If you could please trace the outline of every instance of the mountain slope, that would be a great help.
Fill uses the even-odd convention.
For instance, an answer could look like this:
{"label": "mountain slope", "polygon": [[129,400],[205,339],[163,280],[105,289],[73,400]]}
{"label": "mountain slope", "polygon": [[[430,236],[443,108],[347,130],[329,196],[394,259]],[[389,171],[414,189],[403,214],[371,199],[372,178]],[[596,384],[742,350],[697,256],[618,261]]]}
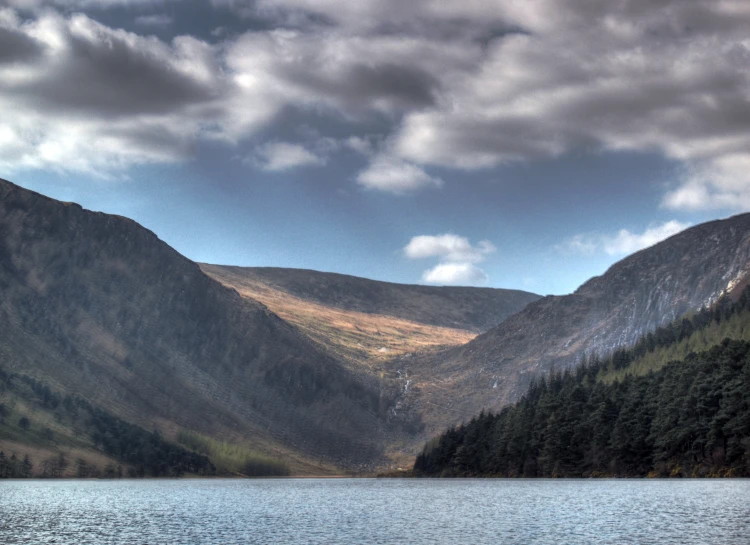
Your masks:
{"label": "mountain slope", "polygon": [[352,375],[339,361],[259,303],[243,297],[203,274],[197,265],[178,254],[149,231],[125,218],[87,211],[74,204],[64,204],[0,180],[0,357],[8,369],[35,376],[64,392],[75,392],[126,420],[174,436],[181,428],[228,440],[251,440],[265,454],[288,456],[299,471],[320,471],[324,468],[365,468],[381,463],[384,435],[394,431],[386,416],[391,403],[386,386]]}
{"label": "mountain slope", "polygon": [[[395,364],[412,379],[411,398],[401,402],[424,416],[429,429],[438,429],[438,422],[457,422],[479,412],[483,408],[496,409],[517,399],[526,389],[532,377],[556,367],[562,368],[574,365],[584,353],[606,354],[618,347],[633,343],[639,336],[691,310],[696,310],[717,300],[721,294],[744,287],[750,267],[750,213],[699,225],[624,259],[611,267],[604,275],[591,279],[571,295],[546,297],[530,304],[522,311],[465,345],[433,355],[402,359]],[[435,404],[435,399],[443,399],[443,403]]]}
{"label": "mountain slope", "polygon": [[297,326],[309,336],[341,357],[358,365],[379,366],[386,359],[401,354],[463,344],[540,297],[524,291],[481,288],[451,287],[435,287],[387,283],[344,275],[306,270],[270,268],[249,268],[199,264],[205,273],[247,297],[260,301],[285,320]]}
{"label": "mountain slope", "polygon": [[[750,289],[746,289],[735,303],[725,296],[716,306],[665,326],[643,337],[631,349],[621,349],[602,361],[594,357],[573,372],[555,373],[532,384],[521,401],[495,415],[479,415],[467,425],[448,431],[428,443],[414,465],[417,473],[434,476],[445,475],[525,477],[636,476],[750,476],[750,342]],[[649,373],[642,372],[644,363],[651,361]],[[704,347],[698,352],[688,350],[688,345]]]}

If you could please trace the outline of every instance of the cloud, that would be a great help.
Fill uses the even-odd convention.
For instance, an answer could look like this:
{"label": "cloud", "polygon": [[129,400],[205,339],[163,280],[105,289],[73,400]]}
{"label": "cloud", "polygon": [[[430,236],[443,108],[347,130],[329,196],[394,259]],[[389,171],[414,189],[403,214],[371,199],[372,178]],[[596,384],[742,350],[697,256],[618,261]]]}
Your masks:
{"label": "cloud", "polygon": [[561,244],[556,245],[556,250],[561,253],[566,254],[591,255],[597,253],[600,249],[600,238],[588,235],[577,234],[569,238]]}
{"label": "cloud", "polygon": [[737,153],[715,158],[703,164],[694,166],[684,177],[682,184],[665,195],[662,203],[665,208],[690,210],[713,209],[750,210],[750,153]]}
{"label": "cloud", "polygon": [[[22,21],[11,9],[0,9],[0,109],[15,113],[4,120],[0,165],[5,168],[48,168],[106,173],[140,163],[183,160],[204,140],[217,140],[236,147],[276,123],[282,112],[299,111],[352,126],[352,138],[361,137],[360,128],[378,123],[384,134],[370,145],[353,139],[350,148],[362,150],[370,162],[356,178],[364,187],[398,194],[438,186],[441,181],[427,173],[435,166],[461,170],[491,168],[504,163],[603,150],[657,153],[682,165],[685,173],[664,196],[663,206],[673,209],[750,209],[750,107],[750,42],[747,38],[750,10],[746,0],[554,0],[445,2],[440,0],[361,0],[343,3],[335,0],[211,0],[214,5],[255,19],[254,30],[209,42],[182,35],[168,42],[100,25],[82,13],[64,17],[45,7]],[[12,5],[84,9],[141,4],[147,0],[12,0]],[[147,14],[140,23],[166,21]]]}
{"label": "cloud", "polygon": [[[74,10],[89,9],[106,9],[127,6],[147,6],[153,4],[153,0],[6,0],[8,6],[20,9],[36,9],[46,6],[56,6],[62,8]],[[164,1],[177,1],[175,0],[161,0]]]}
{"label": "cloud", "polygon": [[441,179],[429,175],[421,168],[411,163],[395,158],[387,156],[381,156],[374,159],[369,166],[358,174],[357,181],[363,188],[378,190],[395,194],[402,194],[429,187],[440,187],[443,183]]}
{"label": "cloud", "polygon": [[668,238],[684,230],[691,225],[688,223],[683,223],[675,220],[671,220],[662,224],[649,227],[642,233],[633,233],[626,229],[620,230],[615,236],[609,237],[603,237],[602,242],[604,251],[609,255],[626,255],[651,246]]}
{"label": "cloud", "polygon": [[422,276],[422,280],[426,283],[448,285],[464,284],[473,285],[485,284],[488,280],[487,274],[475,264],[484,261],[488,256],[496,251],[496,247],[490,242],[486,240],[481,241],[475,246],[471,244],[467,238],[452,234],[444,234],[435,236],[425,235],[413,237],[403,250],[405,256],[411,260],[435,258],[440,261],[437,265],[425,271]]}
{"label": "cloud", "polygon": [[363,155],[368,156],[372,155],[375,149],[374,144],[371,138],[359,136],[351,136],[344,140],[343,144],[345,147]]}
{"label": "cloud", "polygon": [[422,259],[436,257],[446,261],[478,263],[485,260],[487,256],[496,251],[495,245],[485,239],[473,247],[467,238],[451,234],[445,234],[436,236],[419,236],[413,237],[404,249],[404,253],[408,259]]}
{"label": "cloud", "polygon": [[578,234],[557,245],[556,249],[561,253],[568,254],[591,255],[598,253],[604,253],[611,256],[621,256],[631,254],[640,250],[654,245],[688,228],[691,224],[672,220],[663,223],[650,226],[641,233],[634,233],[626,229],[621,229],[615,234],[584,235]]}
{"label": "cloud", "polygon": [[[425,38],[394,35],[359,36],[333,31],[276,29],[251,31],[215,44],[187,36],[177,36],[169,42],[102,25],[81,12],[65,17],[50,9],[33,13],[23,20],[11,9],[0,10],[0,108],[13,114],[0,121],[0,166],[6,171],[30,168],[85,172],[107,176],[138,164],[186,160],[202,141],[220,141],[235,147],[272,124],[279,114],[292,108],[325,116],[344,117],[355,122],[371,120],[373,115],[395,116],[436,103],[441,76],[470,66],[477,50]],[[398,193],[441,183],[410,162],[395,158],[378,160],[359,177],[364,186]],[[377,158],[374,139],[355,134],[349,147]],[[146,16],[139,19],[142,24],[167,23],[163,16]]]}
{"label": "cloud", "polygon": [[[223,141],[232,147],[270,125],[281,112],[291,107],[355,119],[376,112],[389,115],[432,103],[439,84],[437,74],[464,60],[462,49],[453,50],[433,41],[392,36],[359,37],[332,33],[307,34],[286,30],[252,31],[216,45],[187,36],[178,36],[169,42],[109,27],[79,13],[65,17],[49,9],[22,20],[12,9],[0,9],[0,109],[14,114],[0,119],[0,167],[7,172],[27,168],[85,172],[107,176],[137,164],[186,160],[196,145],[205,140]],[[404,161],[390,161],[391,171],[399,164],[403,188],[409,185],[434,185],[438,182]],[[374,181],[369,187],[383,186],[386,165],[382,161],[376,169],[361,179]],[[363,140],[352,144],[364,152]],[[150,18],[141,22],[167,22]]]}
{"label": "cloud", "polygon": [[479,285],[486,284],[488,280],[488,276],[484,271],[473,264],[469,263],[441,263],[423,273],[422,280],[427,283],[439,285]]}
{"label": "cloud", "polygon": [[325,164],[325,159],[316,155],[300,145],[283,142],[270,142],[258,148],[253,161],[262,169],[268,171],[285,171],[301,167],[310,166],[319,166]]}
{"label": "cloud", "polygon": [[18,46],[5,54],[13,57],[13,62],[0,63],[0,111],[13,113],[0,119],[0,168],[7,172],[23,168],[80,171],[106,176],[135,164],[176,161],[188,158],[197,135],[210,134],[222,96],[229,91],[210,45],[190,37],[177,37],[170,43],[107,27],[81,14],[63,17],[50,10],[30,20],[22,21],[10,10],[0,10],[0,28]]}
{"label": "cloud", "polygon": [[425,38],[393,35],[359,36],[337,31],[308,31],[276,29],[246,33],[228,45],[226,58],[229,69],[243,85],[270,88],[284,103],[305,107],[356,120],[369,117],[375,113],[395,116],[434,104],[440,92],[442,79],[451,74],[456,74],[472,65],[478,53],[478,48],[467,49],[463,44],[445,43]]}
{"label": "cloud", "polygon": [[[443,2],[438,0],[365,0],[343,3],[333,0],[213,0],[249,15],[296,26],[313,35],[323,29],[347,43],[352,38],[398,36],[427,43],[439,41],[452,49],[445,73],[406,62],[391,72],[386,65],[365,69],[360,66],[348,73],[366,86],[383,76],[390,82],[383,88],[373,87],[380,97],[391,95],[390,110],[403,112],[391,131],[388,154],[421,168],[433,165],[462,169],[492,168],[503,163],[553,157],[576,151],[622,151],[655,152],[684,165],[688,174],[665,196],[664,205],[674,209],[722,208],[747,209],[750,203],[750,181],[744,169],[727,166],[728,161],[743,165],[750,159],[750,117],[747,98],[750,94],[750,43],[747,39],[750,11],[746,0],[615,0],[608,2],[557,0]],[[400,88],[392,83],[407,72],[414,76]],[[304,85],[326,89],[308,74]]]}

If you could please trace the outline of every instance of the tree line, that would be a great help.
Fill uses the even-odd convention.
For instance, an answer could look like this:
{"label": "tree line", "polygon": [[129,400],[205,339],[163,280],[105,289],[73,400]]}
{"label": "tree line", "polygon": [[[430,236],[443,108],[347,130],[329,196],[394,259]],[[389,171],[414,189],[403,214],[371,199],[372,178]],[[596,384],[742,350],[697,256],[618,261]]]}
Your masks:
{"label": "tree line", "polygon": [[573,369],[557,372],[533,382],[525,396],[517,404],[505,408],[497,414],[484,413],[430,441],[415,461],[414,470],[417,475],[438,476],[573,477],[600,476],[750,476],[750,342],[726,339],[706,352],[688,354],[683,360],[670,362],[659,369],[640,376],[626,374],[623,379],[608,383],[600,379],[602,375],[614,369],[623,369],[650,351],[679,342],[696,331],[733,316],[749,316],[750,294],[747,289],[735,304],[726,297],[714,307],[668,325],[644,337],[630,349],[619,350],[604,360],[594,357]]}

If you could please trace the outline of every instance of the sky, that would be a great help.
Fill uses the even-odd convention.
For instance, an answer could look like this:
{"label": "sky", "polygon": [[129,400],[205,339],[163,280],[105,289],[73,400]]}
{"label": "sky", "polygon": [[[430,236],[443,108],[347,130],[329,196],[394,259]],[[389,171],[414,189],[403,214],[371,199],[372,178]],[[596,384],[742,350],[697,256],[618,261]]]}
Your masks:
{"label": "sky", "polygon": [[235,265],[310,268],[396,282],[523,289],[542,294],[566,294],[624,257],[695,224],[750,210],[750,2],[744,0],[160,0],[0,0],[0,176],[32,190],[91,209],[132,217],[187,257],[197,261]]}

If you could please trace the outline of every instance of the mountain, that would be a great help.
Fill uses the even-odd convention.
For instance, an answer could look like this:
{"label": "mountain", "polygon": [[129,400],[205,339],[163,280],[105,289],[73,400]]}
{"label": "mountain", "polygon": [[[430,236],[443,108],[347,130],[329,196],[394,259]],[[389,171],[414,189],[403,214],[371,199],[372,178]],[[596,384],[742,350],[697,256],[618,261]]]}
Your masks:
{"label": "mountain", "polygon": [[[39,458],[52,459],[63,443],[70,452],[86,453],[92,463],[112,465],[118,460],[95,449],[96,420],[103,418],[116,430],[132,424],[161,436],[145,440],[161,445],[162,438],[206,454],[239,448],[249,451],[241,460],[283,459],[293,472],[310,474],[368,471],[389,463],[393,445],[412,444],[421,426],[419,415],[399,411],[402,378],[387,367],[392,355],[461,345],[539,296],[515,290],[406,286],[313,271],[238,268],[196,264],[177,253],[148,230],[126,218],[88,211],[73,203],[62,203],[0,180],[0,371],[10,378],[0,392],[0,403],[13,408],[13,417],[0,418],[0,432],[14,449],[31,440]],[[80,395],[91,404],[90,415],[107,415],[81,421],[59,402],[49,405],[50,394],[65,399]],[[30,430],[17,429],[21,418],[31,419]],[[247,462],[223,465],[248,468]]]}
{"label": "mountain", "polygon": [[[496,409],[517,400],[534,376],[575,365],[583,355],[606,354],[669,321],[744,288],[750,266],[750,214],[699,225],[625,259],[565,297],[540,297],[519,291],[398,285],[315,271],[228,267],[192,263],[131,219],[84,210],[76,204],[59,202],[0,180],[0,390],[0,447],[36,448],[48,460],[64,446],[72,452],[87,452],[109,466],[126,456],[154,467],[150,474],[173,474],[198,468],[202,472],[269,467],[276,473],[310,474],[368,472],[412,458],[425,438],[486,409]],[[123,453],[119,435],[139,437],[140,451]],[[149,454],[159,451],[173,461],[163,466]]]}
{"label": "mountain", "polygon": [[631,349],[619,349],[606,359],[593,358],[573,371],[556,372],[533,383],[521,401],[495,415],[482,414],[428,442],[415,464],[415,473],[430,476],[578,477],[605,476],[750,477],[750,301],[750,288],[746,288],[736,302],[725,296],[714,307],[672,323],[642,337]]}
{"label": "mountain", "polygon": [[341,361],[258,302],[242,296],[203,273],[200,268],[165,244],[156,235],[129,219],[85,210],[76,204],[59,202],[0,180],[0,362],[7,372],[26,374],[65,394],[77,394],[121,419],[175,440],[185,431],[220,440],[247,444],[261,453],[288,460],[294,471],[312,473],[365,470],[382,464],[386,437],[397,436],[403,426],[419,425],[412,422],[390,422],[389,414],[393,402],[388,385],[369,375],[354,375]]}
{"label": "mountain", "polygon": [[[723,294],[740,290],[746,285],[750,268],[750,213],[698,225],[626,258],[612,266],[604,275],[591,279],[570,295],[544,297],[467,344],[435,354],[413,357],[406,355],[394,364],[404,376],[411,377],[410,395],[400,400],[400,404],[421,415],[429,430],[438,431],[446,422],[457,423],[485,409],[495,410],[518,399],[526,390],[532,378],[555,368],[562,369],[576,364],[586,354],[605,355],[617,348],[631,344],[644,334],[686,313],[712,304]],[[451,395],[440,395],[449,390]]]}
{"label": "mountain", "polygon": [[245,296],[261,302],[282,318],[298,327],[311,338],[357,368],[379,366],[395,355],[464,344],[539,298],[534,294],[518,290],[460,287],[436,287],[388,283],[345,275],[307,270],[275,268],[248,268],[200,264],[201,269],[208,275]]}

